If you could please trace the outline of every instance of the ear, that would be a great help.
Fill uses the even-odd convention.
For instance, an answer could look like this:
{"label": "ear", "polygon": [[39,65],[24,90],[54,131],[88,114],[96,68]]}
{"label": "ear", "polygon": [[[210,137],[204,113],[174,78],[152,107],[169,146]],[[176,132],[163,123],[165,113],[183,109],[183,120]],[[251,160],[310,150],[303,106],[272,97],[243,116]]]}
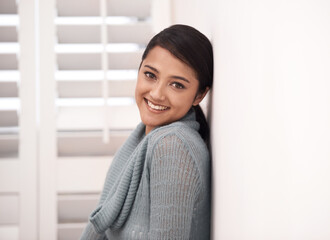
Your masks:
{"label": "ear", "polygon": [[208,87],[207,87],[204,92],[200,93],[197,94],[193,103],[193,106],[197,106],[204,98],[208,92],[210,88]]}

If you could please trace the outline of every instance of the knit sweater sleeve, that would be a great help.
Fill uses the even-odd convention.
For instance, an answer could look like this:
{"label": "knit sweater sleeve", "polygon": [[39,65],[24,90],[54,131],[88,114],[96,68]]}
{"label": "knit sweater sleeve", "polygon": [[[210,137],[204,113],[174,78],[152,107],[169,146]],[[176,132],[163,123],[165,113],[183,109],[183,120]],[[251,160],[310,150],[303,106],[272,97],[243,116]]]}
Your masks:
{"label": "knit sweater sleeve", "polygon": [[84,230],[80,238],[80,240],[107,240],[107,239],[104,233],[102,234],[97,233],[94,228],[91,222],[88,222],[87,225]]}
{"label": "knit sweater sleeve", "polygon": [[197,166],[183,140],[174,134],[171,134],[159,140],[153,151],[150,172],[150,235],[150,239],[190,239],[191,226],[195,202],[200,191],[200,178]]}

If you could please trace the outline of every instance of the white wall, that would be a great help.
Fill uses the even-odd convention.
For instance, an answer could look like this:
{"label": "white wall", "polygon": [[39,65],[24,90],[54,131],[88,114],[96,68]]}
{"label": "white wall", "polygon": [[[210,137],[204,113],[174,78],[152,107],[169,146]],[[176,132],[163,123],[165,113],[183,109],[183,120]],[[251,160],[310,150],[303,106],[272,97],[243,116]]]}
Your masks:
{"label": "white wall", "polygon": [[276,1],[254,0],[250,1],[236,0],[179,0],[172,2],[172,20],[176,23],[185,23],[195,26],[212,39],[215,57],[215,73],[212,104],[213,180],[213,240],[269,240],[273,239],[290,240],[330,240],[330,43],[330,2],[326,0],[296,0]]}
{"label": "white wall", "polygon": [[212,123],[214,198],[213,239],[262,240],[283,239],[316,239],[323,240],[330,239],[330,86],[330,2],[307,0],[266,1],[262,0],[245,1],[241,0],[213,1],[213,11],[212,34],[215,56],[215,79],[213,95]]}

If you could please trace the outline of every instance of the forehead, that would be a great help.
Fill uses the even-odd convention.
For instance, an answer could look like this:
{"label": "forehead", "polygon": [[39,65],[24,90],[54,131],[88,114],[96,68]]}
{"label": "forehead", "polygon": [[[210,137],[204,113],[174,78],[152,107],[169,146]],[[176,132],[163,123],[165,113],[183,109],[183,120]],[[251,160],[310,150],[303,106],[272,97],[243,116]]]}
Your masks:
{"label": "forehead", "polygon": [[178,75],[179,74],[189,76],[190,78],[194,78],[197,80],[196,74],[194,69],[192,68],[184,62],[176,57],[170,52],[166,49],[159,46],[156,46],[150,50],[147,56],[142,63],[142,67],[146,64],[152,66],[161,72],[161,71],[169,73]]}

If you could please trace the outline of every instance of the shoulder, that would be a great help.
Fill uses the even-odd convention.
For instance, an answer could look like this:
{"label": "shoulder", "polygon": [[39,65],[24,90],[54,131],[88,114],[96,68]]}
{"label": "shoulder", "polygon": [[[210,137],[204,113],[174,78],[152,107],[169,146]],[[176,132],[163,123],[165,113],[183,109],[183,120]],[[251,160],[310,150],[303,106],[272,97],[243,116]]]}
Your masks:
{"label": "shoulder", "polygon": [[[158,128],[151,132],[150,135],[150,139],[151,145],[155,146],[156,145],[165,141],[172,140],[170,141],[188,143],[190,142],[197,145],[201,142],[203,142],[197,130],[182,122],[178,121]],[[186,146],[189,148],[190,143]]]}
{"label": "shoulder", "polygon": [[152,156],[156,151],[161,151],[162,154],[171,155],[186,155],[192,158],[195,163],[196,161],[196,166],[200,166],[204,163],[209,161],[209,153],[207,148],[203,140],[200,136],[197,129],[186,123],[178,121],[168,125],[160,127],[156,129],[150,133],[149,146],[149,152]]}
{"label": "shoulder", "polygon": [[[191,128],[188,124],[177,122],[172,124],[158,128],[151,132],[149,138],[147,160],[151,176],[157,175],[160,182],[165,181],[161,176],[177,176],[177,178],[171,178],[169,182],[175,182],[177,183],[182,182],[182,176],[190,176],[189,179],[195,179],[199,187],[200,187],[199,196],[204,196],[204,194],[209,185],[210,167],[210,159],[208,150],[203,140],[195,128]],[[173,174],[171,173],[177,173],[177,175]],[[202,200],[205,197],[201,197]]]}

